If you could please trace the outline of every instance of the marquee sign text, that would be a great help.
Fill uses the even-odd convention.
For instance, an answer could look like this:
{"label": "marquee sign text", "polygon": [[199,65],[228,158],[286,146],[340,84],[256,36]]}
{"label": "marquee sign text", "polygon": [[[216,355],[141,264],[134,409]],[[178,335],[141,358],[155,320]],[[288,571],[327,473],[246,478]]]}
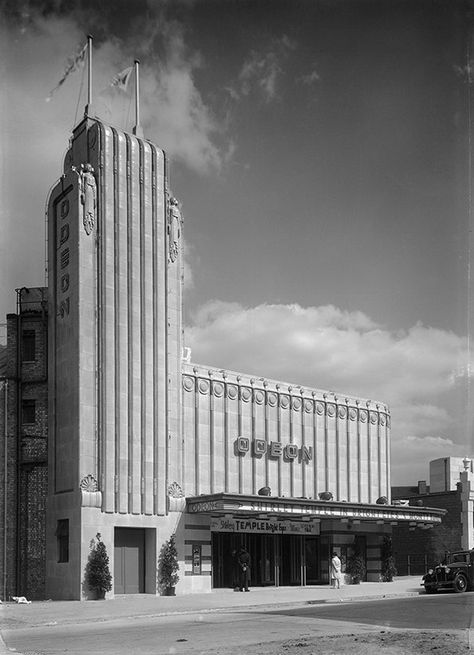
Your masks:
{"label": "marquee sign text", "polygon": [[211,499],[194,502],[187,500],[187,511],[191,513],[214,513],[251,512],[269,514],[285,514],[310,516],[314,518],[339,518],[396,521],[410,521],[434,523],[441,523],[441,518],[436,514],[427,512],[419,513],[404,511],[400,508],[381,509],[377,506],[372,507],[361,507],[333,505],[329,502],[325,503],[301,503],[283,502],[279,500],[258,500],[252,501],[228,499]]}
{"label": "marquee sign text", "polygon": [[210,529],[216,532],[223,532],[265,534],[310,534],[312,535],[319,534],[319,523],[304,522],[269,520],[230,518],[216,518],[211,520]]}

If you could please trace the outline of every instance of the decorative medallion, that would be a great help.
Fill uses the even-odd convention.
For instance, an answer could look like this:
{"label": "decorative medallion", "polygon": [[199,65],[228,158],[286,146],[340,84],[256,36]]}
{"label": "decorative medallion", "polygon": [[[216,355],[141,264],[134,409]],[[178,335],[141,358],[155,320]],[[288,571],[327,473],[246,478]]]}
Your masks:
{"label": "decorative medallion", "polygon": [[169,259],[172,263],[177,259],[179,250],[178,246],[181,233],[182,219],[178,200],[170,196],[168,206],[168,239]]}
{"label": "decorative medallion", "polygon": [[357,410],[354,408],[350,408],[349,411],[349,417],[351,421],[355,421],[357,417]]}
{"label": "decorative medallion", "polygon": [[380,416],[380,423],[383,427],[385,425],[386,421],[385,417],[382,413]]}
{"label": "decorative medallion", "polygon": [[98,484],[96,479],[90,474],[86,475],[88,476],[83,477],[80,483],[80,488],[82,491],[93,492],[98,492]]}
{"label": "decorative medallion", "polygon": [[214,382],[213,385],[213,392],[216,397],[222,397],[224,392],[224,386],[222,383],[218,382]]}
{"label": "decorative medallion", "polygon": [[327,406],[327,415],[331,417],[334,417],[336,413],[336,408],[334,404],[329,403]]}
{"label": "decorative medallion", "polygon": [[339,418],[343,419],[344,418],[347,416],[347,411],[345,407],[341,406],[338,409],[338,414]]}
{"label": "decorative medallion", "polygon": [[201,394],[205,394],[208,393],[210,386],[208,381],[203,379],[200,379],[198,383],[198,387],[199,391]]}
{"label": "decorative medallion", "polygon": [[368,418],[366,410],[360,410],[360,412],[359,417],[361,422],[363,423],[367,422],[367,418]]}
{"label": "decorative medallion", "polygon": [[376,424],[378,420],[378,416],[377,412],[370,412],[370,421],[372,424]]}
{"label": "decorative medallion", "polygon": [[293,410],[297,410],[297,411],[301,409],[302,403],[301,399],[297,398],[294,398],[292,402],[292,406]]}
{"label": "decorative medallion", "polygon": [[227,388],[227,395],[229,399],[233,400],[237,398],[237,387],[234,385],[228,385]]}
{"label": "decorative medallion", "polygon": [[193,378],[187,376],[183,378],[183,388],[187,391],[189,392],[193,390],[194,388],[194,382]]}
{"label": "decorative medallion", "polygon": [[259,390],[258,389],[255,393],[254,398],[255,398],[255,402],[260,405],[263,404],[264,400],[265,397],[263,392]]}
{"label": "decorative medallion", "polygon": [[305,400],[304,404],[304,408],[307,413],[313,412],[314,410],[314,405],[313,401],[309,400]]}
{"label": "decorative medallion", "polygon": [[250,389],[245,387],[242,387],[241,390],[241,398],[244,402],[248,402],[251,399],[252,393]]}
{"label": "decorative medallion", "polygon": [[180,498],[184,497],[184,493],[180,485],[176,482],[173,482],[169,484],[167,491],[169,497],[174,498]]}
{"label": "decorative medallion", "polygon": [[284,408],[288,408],[289,404],[289,397],[286,395],[281,395],[280,398],[280,407]]}
{"label": "decorative medallion", "polygon": [[316,404],[316,408],[317,414],[322,415],[324,412],[324,404],[319,402]]}
{"label": "decorative medallion", "polygon": [[268,392],[267,399],[268,405],[272,406],[272,407],[276,406],[277,402],[277,395],[274,393],[270,392],[269,394]]}

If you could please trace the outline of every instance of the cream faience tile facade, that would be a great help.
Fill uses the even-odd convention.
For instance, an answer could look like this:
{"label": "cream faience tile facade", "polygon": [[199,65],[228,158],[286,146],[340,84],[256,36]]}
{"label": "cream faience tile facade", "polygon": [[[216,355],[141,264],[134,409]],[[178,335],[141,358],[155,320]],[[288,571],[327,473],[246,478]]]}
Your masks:
{"label": "cream faience tile facade", "polygon": [[322,491],[331,491],[335,500],[373,504],[380,496],[390,496],[389,466],[390,414],[385,404],[354,398],[341,397],[319,390],[303,388],[269,380],[257,379],[234,372],[218,370],[183,362],[183,413],[184,487],[186,496],[224,492],[230,493],[257,494],[260,487],[269,486],[275,496],[317,498]]}

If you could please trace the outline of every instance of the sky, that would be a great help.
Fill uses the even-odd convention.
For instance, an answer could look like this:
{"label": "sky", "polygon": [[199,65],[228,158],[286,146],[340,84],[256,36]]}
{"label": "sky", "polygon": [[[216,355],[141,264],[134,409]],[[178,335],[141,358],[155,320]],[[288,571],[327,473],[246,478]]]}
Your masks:
{"label": "sky", "polygon": [[170,187],[183,208],[185,251],[185,340],[194,362],[388,403],[392,416],[392,485],[412,485],[429,477],[429,461],[438,457],[473,456],[472,368],[471,195],[470,108],[473,7],[471,2],[410,0],[101,0],[0,1],[1,72],[0,115],[1,268],[0,317],[15,310],[15,288],[45,284],[45,205],[48,192],[58,178],[73,126],[81,120],[87,100],[85,70],[80,66],[56,89],[67,65],[85,43],[87,34],[93,34],[93,104],[98,118],[129,131],[135,123],[131,84],[125,91],[110,84],[115,75],[140,59],[140,119],[146,137],[167,151],[170,163]]}

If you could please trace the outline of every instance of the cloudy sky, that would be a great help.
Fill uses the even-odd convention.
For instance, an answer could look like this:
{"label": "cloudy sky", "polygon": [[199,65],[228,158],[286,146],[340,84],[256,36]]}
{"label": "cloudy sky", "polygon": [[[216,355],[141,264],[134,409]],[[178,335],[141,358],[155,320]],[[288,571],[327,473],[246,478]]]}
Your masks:
{"label": "cloudy sky", "polygon": [[1,2],[1,227],[0,315],[15,311],[15,287],[43,285],[45,277],[44,207],[48,191],[59,176],[72,127],[82,118],[86,97],[84,70],[78,69],[49,97],[88,33],[94,35],[94,103],[97,116],[129,131],[134,123],[131,91],[109,86],[114,76],[138,58],[141,63],[141,120],[146,136],[169,152],[171,188],[182,204],[186,250],[186,338],[194,362],[384,401],[392,410],[392,484],[413,484],[428,477],[428,461],[437,457],[473,455],[470,378],[470,260],[471,238],[469,123],[469,89],[472,12],[468,2],[373,0],[176,0],[30,1]]}

